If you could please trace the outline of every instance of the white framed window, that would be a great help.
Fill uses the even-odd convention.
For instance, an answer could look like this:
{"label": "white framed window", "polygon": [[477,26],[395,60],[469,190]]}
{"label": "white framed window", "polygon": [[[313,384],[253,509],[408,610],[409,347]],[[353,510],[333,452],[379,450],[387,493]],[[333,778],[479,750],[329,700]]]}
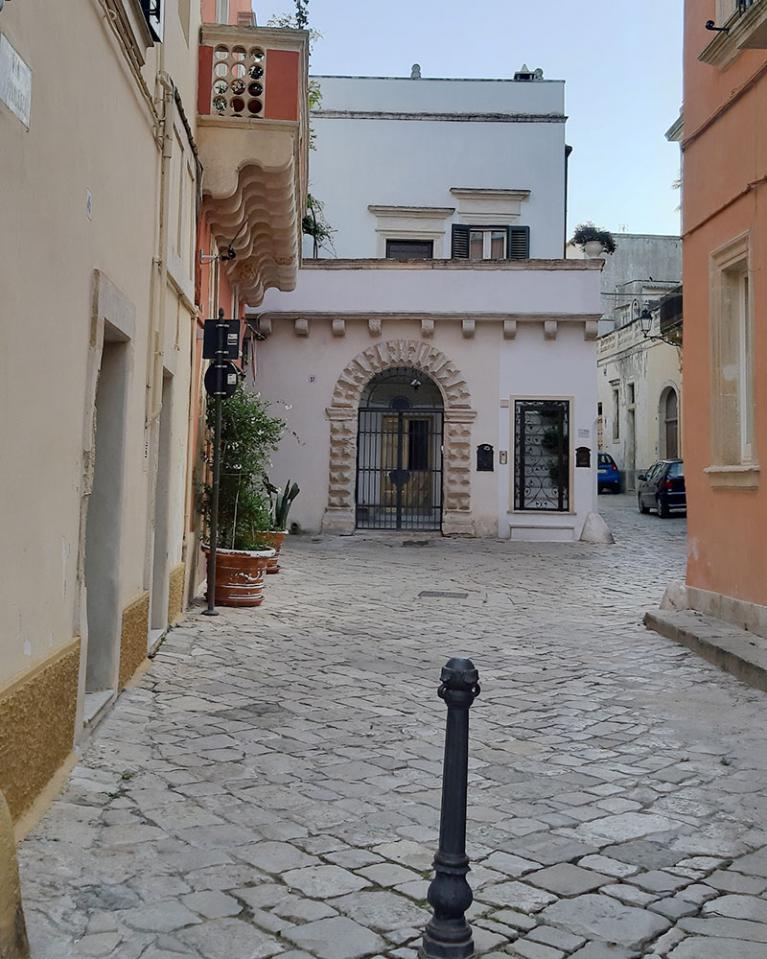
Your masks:
{"label": "white framed window", "polygon": [[712,455],[716,465],[724,467],[749,467],[756,463],[754,435],[753,307],[751,291],[749,245],[749,235],[745,234],[712,254],[711,286],[712,412]]}
{"label": "white framed window", "polygon": [[471,228],[469,232],[469,260],[489,260],[506,258],[507,238],[507,229],[477,229]]}
{"label": "white framed window", "polygon": [[216,0],[216,21],[221,24],[229,24],[229,0]]}
{"label": "white framed window", "polygon": [[747,268],[738,278],[736,311],[737,317],[739,354],[738,359],[738,400],[740,429],[741,463],[752,463],[754,459],[754,393],[753,370],[753,329],[749,275]]}
{"label": "white framed window", "polygon": [[724,25],[736,12],[739,6],[739,0],[717,0],[716,11],[716,25]]}

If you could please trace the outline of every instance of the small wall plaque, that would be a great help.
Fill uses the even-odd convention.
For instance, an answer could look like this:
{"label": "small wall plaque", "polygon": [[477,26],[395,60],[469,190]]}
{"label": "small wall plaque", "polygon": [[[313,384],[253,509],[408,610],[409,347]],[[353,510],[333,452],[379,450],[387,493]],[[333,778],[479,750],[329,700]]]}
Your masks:
{"label": "small wall plaque", "polygon": [[591,468],[591,451],[589,447],[581,446],[576,449],[576,468]]}
{"label": "small wall plaque", "polygon": [[494,449],[492,445],[488,444],[482,444],[477,447],[477,471],[494,471]]}

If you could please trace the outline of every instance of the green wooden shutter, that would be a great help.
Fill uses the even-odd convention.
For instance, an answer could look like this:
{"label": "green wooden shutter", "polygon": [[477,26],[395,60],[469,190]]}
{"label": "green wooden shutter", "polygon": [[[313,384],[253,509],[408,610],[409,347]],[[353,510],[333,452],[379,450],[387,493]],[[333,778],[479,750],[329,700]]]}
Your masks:
{"label": "green wooden shutter", "polygon": [[507,258],[519,260],[529,259],[530,254],[529,250],[530,244],[530,230],[529,226],[508,226]]}
{"label": "green wooden shutter", "polygon": [[466,225],[452,225],[452,245],[451,254],[453,258],[469,258],[469,227]]}

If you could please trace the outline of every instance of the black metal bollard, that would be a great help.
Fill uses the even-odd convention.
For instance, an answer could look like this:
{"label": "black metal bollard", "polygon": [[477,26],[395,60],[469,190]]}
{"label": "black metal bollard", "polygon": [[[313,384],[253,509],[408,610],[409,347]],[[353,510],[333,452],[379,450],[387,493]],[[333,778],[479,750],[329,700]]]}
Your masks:
{"label": "black metal bollard", "polygon": [[470,959],[475,955],[472,931],[464,915],[474,898],[466,877],[470,869],[465,847],[466,839],[469,709],[480,692],[477,670],[471,660],[463,658],[451,658],[441,671],[441,685],[437,693],[447,704],[447,715],[439,847],[434,860],[435,875],[428,889],[428,899],[434,911],[425,931],[419,959]]}

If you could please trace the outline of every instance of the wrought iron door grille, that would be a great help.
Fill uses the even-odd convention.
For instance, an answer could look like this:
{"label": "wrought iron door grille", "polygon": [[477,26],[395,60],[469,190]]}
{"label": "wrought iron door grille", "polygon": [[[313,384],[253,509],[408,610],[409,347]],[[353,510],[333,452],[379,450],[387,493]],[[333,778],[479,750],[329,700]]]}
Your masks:
{"label": "wrought iron door grille", "polygon": [[569,511],[569,402],[557,400],[518,400],[515,404],[515,451],[514,496],[515,510]]}
{"label": "wrought iron door grille", "polygon": [[443,415],[442,410],[413,408],[405,397],[394,397],[388,407],[362,407],[359,411],[356,504],[356,525],[359,529],[437,531],[441,529],[443,465],[442,461]]}

